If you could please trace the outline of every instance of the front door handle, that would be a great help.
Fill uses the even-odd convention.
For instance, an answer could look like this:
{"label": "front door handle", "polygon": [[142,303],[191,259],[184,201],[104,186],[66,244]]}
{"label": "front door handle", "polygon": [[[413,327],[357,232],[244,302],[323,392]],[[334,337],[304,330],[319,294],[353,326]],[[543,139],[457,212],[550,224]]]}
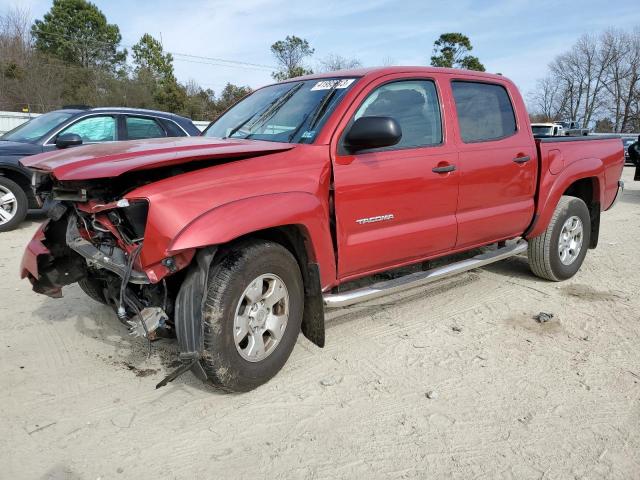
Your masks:
{"label": "front door handle", "polygon": [[518,156],[513,159],[514,162],[520,164],[526,163],[526,162],[530,161],[530,156]]}
{"label": "front door handle", "polygon": [[455,165],[445,165],[447,166],[434,167],[431,172],[438,173],[448,173],[456,170],[456,169]]}

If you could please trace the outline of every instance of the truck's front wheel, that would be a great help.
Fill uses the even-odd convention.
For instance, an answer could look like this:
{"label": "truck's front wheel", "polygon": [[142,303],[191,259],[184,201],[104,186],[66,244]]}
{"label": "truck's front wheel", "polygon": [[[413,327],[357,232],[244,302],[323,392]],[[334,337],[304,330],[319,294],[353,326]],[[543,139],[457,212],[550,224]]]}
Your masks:
{"label": "truck's front wheel", "polygon": [[202,363],[210,383],[227,391],[241,392],[253,389],[271,379],[285,364],[296,342],[300,330],[304,299],[302,277],[296,260],[287,249],[276,243],[263,241],[244,242],[225,253],[210,269],[204,317],[204,352]]}
{"label": "truck's front wheel", "polygon": [[103,283],[98,280],[93,279],[89,278],[84,278],[80,280],[79,279],[78,284],[85,294],[95,301],[103,304],[108,305],[108,303],[106,300],[104,292],[104,287]]}
{"label": "truck's front wheel", "polygon": [[528,248],[529,267],[536,276],[553,281],[559,281],[567,279],[576,274],[582,264],[587,252],[590,242],[590,216],[589,211],[584,201],[578,198],[569,196],[562,196],[558,204],[552,218],[545,232],[529,241]]}

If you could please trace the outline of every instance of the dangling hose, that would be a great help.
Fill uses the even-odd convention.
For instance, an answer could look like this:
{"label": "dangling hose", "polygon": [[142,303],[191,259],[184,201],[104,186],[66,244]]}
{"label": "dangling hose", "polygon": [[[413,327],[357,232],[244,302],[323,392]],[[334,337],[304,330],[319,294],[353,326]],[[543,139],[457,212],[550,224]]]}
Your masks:
{"label": "dangling hose", "polygon": [[142,248],[143,244],[141,243],[130,255],[129,260],[127,264],[127,268],[122,279],[120,290],[119,303],[117,313],[118,317],[122,320],[126,320],[127,316],[125,306],[125,299],[126,295],[125,291],[132,271],[134,263],[138,256]]}
{"label": "dangling hose", "polygon": [[148,355],[150,358],[151,352],[151,340],[149,337],[149,333],[148,328],[141,314],[141,312],[136,303],[127,297],[126,290],[133,267],[133,266],[141,251],[143,244],[141,243],[130,255],[128,265],[122,280],[120,291],[119,304],[117,314],[121,321],[126,321],[127,317],[125,304],[134,310],[141,322],[148,342]]}

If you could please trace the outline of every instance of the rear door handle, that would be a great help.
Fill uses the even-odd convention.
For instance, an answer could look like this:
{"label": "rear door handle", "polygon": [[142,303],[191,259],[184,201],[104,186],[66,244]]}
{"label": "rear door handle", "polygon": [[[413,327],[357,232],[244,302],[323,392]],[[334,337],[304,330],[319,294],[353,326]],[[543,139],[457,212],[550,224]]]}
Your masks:
{"label": "rear door handle", "polygon": [[456,169],[455,165],[448,165],[444,166],[436,167],[432,168],[432,172],[437,173],[448,173],[456,170]]}
{"label": "rear door handle", "polygon": [[518,156],[520,157],[516,157],[512,160],[516,163],[520,164],[528,162],[530,160],[530,156]]}

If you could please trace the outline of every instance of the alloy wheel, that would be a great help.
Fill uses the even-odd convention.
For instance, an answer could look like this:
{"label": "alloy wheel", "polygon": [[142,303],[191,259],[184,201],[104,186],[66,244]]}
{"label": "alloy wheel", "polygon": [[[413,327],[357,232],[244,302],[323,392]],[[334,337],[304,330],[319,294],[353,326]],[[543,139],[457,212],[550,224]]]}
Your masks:
{"label": "alloy wheel", "polygon": [[235,312],[233,333],[236,349],[243,359],[252,362],[258,362],[268,357],[277,347],[287,326],[289,311],[289,295],[285,284],[279,276],[269,273],[261,275],[252,281],[242,294]]}

